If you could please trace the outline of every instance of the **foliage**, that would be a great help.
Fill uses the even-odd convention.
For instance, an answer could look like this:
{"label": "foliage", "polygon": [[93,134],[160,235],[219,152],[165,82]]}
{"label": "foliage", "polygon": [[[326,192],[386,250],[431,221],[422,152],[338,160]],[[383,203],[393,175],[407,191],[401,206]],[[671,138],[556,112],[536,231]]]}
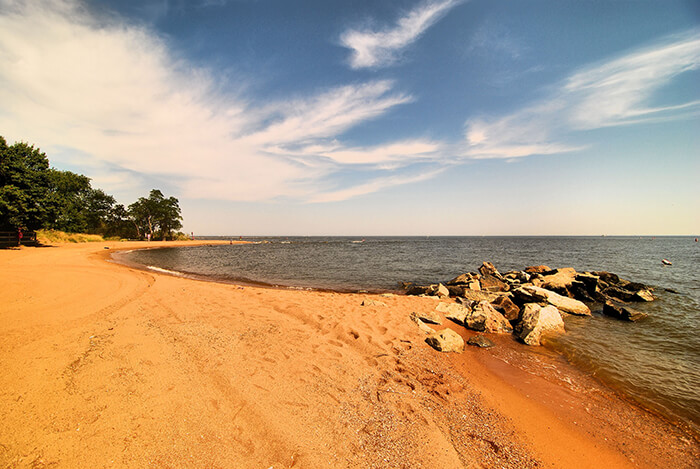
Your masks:
{"label": "foliage", "polygon": [[155,189],[150,192],[148,199],[141,197],[134,203],[129,206],[129,212],[140,237],[150,234],[151,239],[173,239],[173,230],[179,230],[182,226],[181,221],[182,219],[179,204],[177,199],[173,197],[165,198],[160,190]]}
{"label": "foliage", "polygon": [[11,146],[7,146],[5,139],[0,135],[0,230],[15,230],[19,228],[26,230],[34,230],[43,226],[46,214],[45,207],[48,169],[49,165],[46,155],[39,150],[25,143],[17,143]]}
{"label": "foliage", "polygon": [[148,235],[153,239],[172,239],[181,227],[182,218],[178,200],[174,197],[165,197],[160,190],[153,189],[147,198],[141,197],[127,208],[100,189],[92,188],[88,177],[68,171],[61,171],[50,167],[46,154],[23,142],[8,146],[5,139],[0,135],[0,231],[31,230],[43,229],[75,233],[92,233],[114,238],[144,238]]}

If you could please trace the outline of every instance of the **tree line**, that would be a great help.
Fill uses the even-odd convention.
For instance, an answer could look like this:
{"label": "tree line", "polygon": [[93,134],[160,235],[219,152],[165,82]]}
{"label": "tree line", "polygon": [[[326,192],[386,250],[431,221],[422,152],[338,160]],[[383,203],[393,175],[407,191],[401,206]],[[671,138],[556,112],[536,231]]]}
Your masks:
{"label": "tree line", "polygon": [[117,203],[114,197],[97,188],[91,187],[90,178],[83,175],[51,168],[47,156],[32,145],[21,142],[8,146],[4,137],[0,136],[0,231],[51,229],[74,233],[86,233],[130,239],[173,239],[182,227],[182,218],[178,200],[174,197],[165,197],[159,189],[151,190],[148,197],[142,197],[127,207]]}

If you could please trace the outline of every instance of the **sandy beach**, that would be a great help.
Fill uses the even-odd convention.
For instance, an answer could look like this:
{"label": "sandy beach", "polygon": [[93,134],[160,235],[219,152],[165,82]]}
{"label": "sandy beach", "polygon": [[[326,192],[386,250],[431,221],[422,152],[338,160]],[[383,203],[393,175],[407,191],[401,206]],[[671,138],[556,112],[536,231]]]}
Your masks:
{"label": "sandy beach", "polygon": [[[428,298],[271,289],[200,281],[124,266],[110,260],[114,250],[178,244],[134,242],[81,244],[0,250],[0,467],[73,467],[311,468],[326,467],[448,468],[533,467],[566,468],[699,467],[700,459],[698,436],[631,404],[543,348],[525,347],[509,337],[491,337],[498,345],[491,349],[468,347],[463,354],[440,354],[424,343],[425,336],[409,318],[411,312],[433,311],[438,301]],[[445,320],[439,328],[450,327],[466,338],[475,334]],[[370,298],[375,305],[361,305]]]}

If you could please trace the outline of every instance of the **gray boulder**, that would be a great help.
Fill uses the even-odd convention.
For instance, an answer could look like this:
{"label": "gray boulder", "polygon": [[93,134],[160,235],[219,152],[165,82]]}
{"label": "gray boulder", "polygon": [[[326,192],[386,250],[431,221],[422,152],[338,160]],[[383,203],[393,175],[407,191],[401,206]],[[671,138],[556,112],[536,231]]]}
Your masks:
{"label": "gray boulder", "polygon": [[470,313],[466,317],[463,324],[470,329],[483,332],[498,333],[510,333],[514,330],[506,318],[493,307],[489,302],[484,300],[478,303]]}
{"label": "gray boulder", "polygon": [[565,332],[564,323],[558,309],[551,305],[544,307],[533,303],[529,303],[524,306],[521,317],[521,321],[519,325],[519,332],[518,337],[525,343],[529,345],[541,345],[541,339],[543,335]]}
{"label": "gray boulder", "polygon": [[538,287],[523,287],[533,292],[546,296],[546,302],[554,306],[561,311],[571,314],[580,315],[591,316],[591,312],[588,306],[587,306],[582,302],[571,298],[565,297],[554,292]]}

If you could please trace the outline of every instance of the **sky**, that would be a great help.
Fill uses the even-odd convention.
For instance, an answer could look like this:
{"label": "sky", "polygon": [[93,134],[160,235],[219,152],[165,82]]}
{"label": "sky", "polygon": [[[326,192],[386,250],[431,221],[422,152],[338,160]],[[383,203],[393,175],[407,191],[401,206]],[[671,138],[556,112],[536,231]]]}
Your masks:
{"label": "sky", "polygon": [[24,140],[45,152],[54,168],[82,173],[126,206],[155,188],[180,199],[185,231],[203,235],[696,235],[700,233],[700,5],[697,0],[471,0],[0,0],[0,134],[10,143]]}

